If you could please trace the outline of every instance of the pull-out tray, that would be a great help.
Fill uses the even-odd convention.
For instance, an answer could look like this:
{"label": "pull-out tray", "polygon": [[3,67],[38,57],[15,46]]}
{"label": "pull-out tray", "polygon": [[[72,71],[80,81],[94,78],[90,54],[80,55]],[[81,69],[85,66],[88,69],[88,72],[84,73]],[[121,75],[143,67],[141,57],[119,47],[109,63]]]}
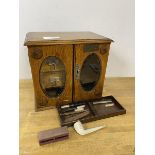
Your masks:
{"label": "pull-out tray", "polygon": [[115,116],[125,114],[126,112],[125,108],[123,108],[117,100],[112,96],[107,96],[99,99],[83,101],[75,102],[68,105],[58,105],[57,107],[60,119],[61,125],[62,126],[73,126],[74,123],[78,120],[79,120],[83,123],[84,123],[97,120]]}

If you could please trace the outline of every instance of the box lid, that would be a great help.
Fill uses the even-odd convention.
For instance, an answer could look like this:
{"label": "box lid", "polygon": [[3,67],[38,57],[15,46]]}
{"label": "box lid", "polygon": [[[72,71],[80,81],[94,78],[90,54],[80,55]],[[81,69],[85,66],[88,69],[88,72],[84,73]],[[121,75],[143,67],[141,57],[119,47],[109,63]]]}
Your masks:
{"label": "box lid", "polygon": [[26,34],[26,36],[24,44],[25,46],[42,45],[62,44],[71,44],[88,43],[109,43],[113,41],[113,40],[110,39],[100,35],[96,34],[92,32],[30,32]]}

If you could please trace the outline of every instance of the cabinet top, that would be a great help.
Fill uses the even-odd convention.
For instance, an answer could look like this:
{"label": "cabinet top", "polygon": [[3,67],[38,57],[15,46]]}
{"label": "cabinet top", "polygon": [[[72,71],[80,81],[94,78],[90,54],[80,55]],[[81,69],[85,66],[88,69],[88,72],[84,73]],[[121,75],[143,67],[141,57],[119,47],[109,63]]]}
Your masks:
{"label": "cabinet top", "polygon": [[100,35],[96,34],[92,32],[30,32],[26,34],[26,36],[24,44],[25,46],[42,45],[62,44],[72,44],[89,43],[109,43],[113,41],[113,40],[110,39]]}

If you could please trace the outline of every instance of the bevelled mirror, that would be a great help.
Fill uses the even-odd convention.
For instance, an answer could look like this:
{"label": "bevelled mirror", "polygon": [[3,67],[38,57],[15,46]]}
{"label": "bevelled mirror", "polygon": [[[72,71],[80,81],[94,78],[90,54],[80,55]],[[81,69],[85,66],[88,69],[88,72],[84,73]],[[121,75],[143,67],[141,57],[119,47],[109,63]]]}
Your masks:
{"label": "bevelled mirror", "polygon": [[99,58],[96,54],[93,53],[86,57],[86,59],[85,59],[83,64],[81,68],[80,77],[80,83],[82,87],[85,91],[89,91],[93,89],[96,85],[100,77],[101,71],[101,64]]}
{"label": "bevelled mirror", "polygon": [[44,93],[49,97],[58,97],[63,91],[65,86],[66,76],[65,67],[63,63],[59,58],[54,56],[50,56],[43,60],[40,70],[40,84]]}

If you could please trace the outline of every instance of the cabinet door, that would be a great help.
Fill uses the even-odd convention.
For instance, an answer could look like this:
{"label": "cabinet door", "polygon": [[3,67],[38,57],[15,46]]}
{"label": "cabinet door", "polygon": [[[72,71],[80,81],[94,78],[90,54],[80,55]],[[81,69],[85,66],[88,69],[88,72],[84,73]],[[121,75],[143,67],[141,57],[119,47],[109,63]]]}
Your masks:
{"label": "cabinet door", "polygon": [[58,104],[63,104],[68,103],[72,101],[72,75],[73,59],[72,61],[73,55],[73,46],[71,45],[54,45],[50,46],[30,46],[29,49],[29,57],[31,68],[32,74],[35,93],[35,96],[36,110],[42,110],[50,108],[55,105]]}
{"label": "cabinet door", "polygon": [[102,96],[102,92],[104,83],[106,69],[109,51],[110,44],[78,44],[77,46],[76,44],[74,50],[75,48],[74,60],[75,64],[74,65],[74,94],[73,98],[75,102],[76,101],[92,99],[100,98]]}

